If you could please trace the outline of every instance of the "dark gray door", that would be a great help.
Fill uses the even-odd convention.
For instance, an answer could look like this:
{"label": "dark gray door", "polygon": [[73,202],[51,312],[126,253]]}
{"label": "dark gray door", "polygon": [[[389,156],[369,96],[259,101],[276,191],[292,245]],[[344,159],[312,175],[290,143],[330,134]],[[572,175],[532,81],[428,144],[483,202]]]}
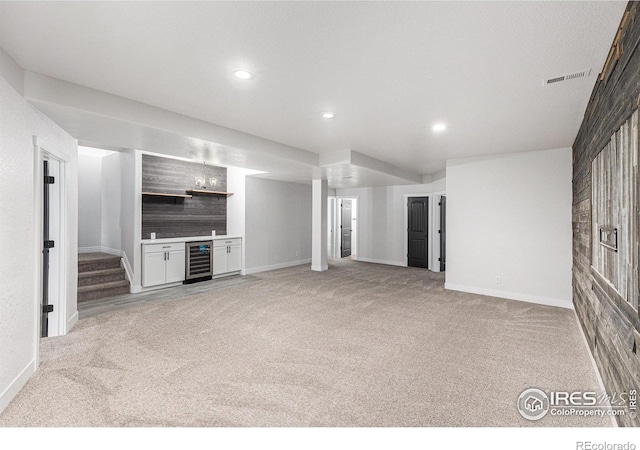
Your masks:
{"label": "dark gray door", "polygon": [[428,268],[428,197],[413,197],[408,199],[408,266],[413,267]]}
{"label": "dark gray door", "polygon": [[53,312],[53,305],[49,305],[49,249],[54,247],[54,242],[50,240],[49,231],[50,200],[49,185],[54,183],[54,177],[49,176],[49,170],[48,161],[44,161],[43,168],[44,177],[43,182],[43,244],[42,297],[41,326],[41,337],[48,337],[48,313]]}
{"label": "dark gray door", "polygon": [[446,197],[442,195],[439,203],[440,209],[440,260],[440,271],[445,271],[446,255]]}
{"label": "dark gray door", "polygon": [[341,256],[342,258],[351,256],[351,247],[352,231],[351,227],[352,221],[352,200],[342,200],[341,207]]}

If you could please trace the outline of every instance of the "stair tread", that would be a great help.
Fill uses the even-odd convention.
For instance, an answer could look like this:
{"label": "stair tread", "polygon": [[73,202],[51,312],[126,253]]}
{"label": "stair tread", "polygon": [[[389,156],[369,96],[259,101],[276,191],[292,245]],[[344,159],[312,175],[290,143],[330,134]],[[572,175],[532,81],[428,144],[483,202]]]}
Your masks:
{"label": "stair tread", "polygon": [[97,276],[114,274],[119,273],[125,273],[125,270],[120,267],[116,268],[100,269],[91,271],[83,272],[79,272],[78,275],[79,278],[88,278]]}
{"label": "stair tread", "polygon": [[120,287],[129,286],[129,282],[126,280],[120,280],[122,281],[117,281],[92,285],[78,287],[78,293],[95,291],[116,288]]}

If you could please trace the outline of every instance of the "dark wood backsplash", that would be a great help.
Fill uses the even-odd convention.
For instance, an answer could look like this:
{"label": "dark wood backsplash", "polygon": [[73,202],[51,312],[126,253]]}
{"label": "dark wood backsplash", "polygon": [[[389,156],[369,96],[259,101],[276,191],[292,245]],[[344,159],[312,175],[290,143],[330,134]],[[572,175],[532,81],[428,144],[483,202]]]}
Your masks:
{"label": "dark wood backsplash", "polygon": [[[156,233],[156,239],[164,238],[198,236],[209,236],[214,229],[217,235],[225,235],[227,231],[227,197],[219,195],[195,195],[191,198],[180,199],[168,197],[142,196],[142,239],[149,239],[152,231]],[[227,191],[227,168],[207,165],[148,155],[142,155],[142,192],[184,194],[191,189],[200,189],[195,182],[195,177],[202,177],[204,172],[208,190]],[[217,178],[217,185],[213,188],[209,184],[209,178]]]}
{"label": "dark wood backsplash", "polygon": [[[609,395],[628,393],[631,389],[640,390],[640,347],[634,337],[634,330],[640,330],[640,320],[637,311],[619,296],[591,267],[593,241],[591,225],[592,211],[592,162],[608,143],[611,137],[639,106],[640,96],[640,53],[637,49],[640,43],[640,3],[630,2],[622,22],[623,27],[616,39],[611,57],[596,81],[581,127],[573,146],[573,301],[579,320],[584,331]],[[619,425],[640,426],[640,419],[625,415],[617,417]],[[638,235],[633,245],[638,245]]]}

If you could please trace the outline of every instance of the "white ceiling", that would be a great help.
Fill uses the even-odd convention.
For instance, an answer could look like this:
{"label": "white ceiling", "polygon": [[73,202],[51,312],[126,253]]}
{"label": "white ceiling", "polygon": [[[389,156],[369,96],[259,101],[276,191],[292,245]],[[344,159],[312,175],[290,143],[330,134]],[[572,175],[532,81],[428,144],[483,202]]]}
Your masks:
{"label": "white ceiling", "polygon": [[[169,110],[322,155],[349,149],[417,174],[431,174],[442,170],[447,159],[572,146],[596,77],[601,70],[627,2],[547,2],[78,2],[65,3],[0,2],[0,45],[22,68]],[[590,77],[544,86],[543,79],[591,68]],[[253,71],[255,78],[244,82],[233,77],[232,69],[241,67]],[[446,121],[449,130],[436,136],[429,129],[435,121]],[[320,114],[327,109],[336,113],[334,120],[321,119]]]}

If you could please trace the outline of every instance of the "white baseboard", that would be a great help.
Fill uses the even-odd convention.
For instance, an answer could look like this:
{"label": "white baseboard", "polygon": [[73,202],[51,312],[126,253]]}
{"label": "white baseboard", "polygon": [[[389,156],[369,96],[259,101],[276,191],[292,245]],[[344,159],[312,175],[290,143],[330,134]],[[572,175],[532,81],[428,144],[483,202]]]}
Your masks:
{"label": "white baseboard", "polygon": [[102,252],[102,247],[100,246],[94,246],[92,247],[78,247],[78,253],[87,253]]}
{"label": "white baseboard", "polygon": [[129,281],[130,285],[130,292],[134,291],[133,290],[133,271],[127,257],[125,252],[123,250],[122,252],[122,258],[121,262],[126,274],[126,279]]}
{"label": "white baseboard", "polygon": [[407,267],[407,264],[401,262],[389,260],[383,260],[364,257],[358,256],[356,255],[353,259],[357,261],[371,263],[382,264],[403,267]]}
{"label": "white baseboard", "polygon": [[445,289],[483,295],[532,303],[569,309],[575,309],[570,299],[565,300],[561,299],[530,295],[526,294],[516,293],[498,290],[495,290],[449,283],[445,283]]}
{"label": "white baseboard", "polygon": [[102,246],[104,247],[100,247],[102,253],[110,254],[116,256],[121,256],[121,258],[124,254],[124,251]]}
{"label": "white baseboard", "polygon": [[132,285],[130,292],[131,293],[139,293],[143,292],[143,290],[142,286],[140,286]]}
{"label": "white baseboard", "polygon": [[24,386],[29,379],[36,371],[36,361],[32,360],[9,385],[0,395],[0,413],[2,413],[13,399]]}
{"label": "white baseboard", "polygon": [[313,271],[321,272],[323,271],[327,271],[328,269],[328,265],[314,266],[313,264],[311,267],[312,272]]}
{"label": "white baseboard", "polygon": [[86,253],[97,252],[109,254],[116,256],[124,256],[124,251],[118,249],[114,249],[109,247],[99,246],[94,246],[90,247],[78,247],[78,253]]}
{"label": "white baseboard", "polygon": [[252,268],[247,268],[244,270],[244,274],[248,275],[256,273],[264,272],[274,270],[290,267],[311,263],[310,257],[309,259],[290,261],[271,265],[263,266]]}
{"label": "white baseboard", "polygon": [[78,311],[76,311],[71,318],[67,320],[66,333],[70,333],[69,332],[77,322],[79,318],[79,314]]}
{"label": "white baseboard", "polygon": [[78,247],[78,253],[89,253],[96,252],[110,254],[116,256],[124,256],[124,251],[107,247],[101,246],[93,246],[91,247]]}
{"label": "white baseboard", "polygon": [[133,271],[127,257],[125,251],[102,246],[95,247],[78,247],[78,253],[91,253],[96,252],[109,254],[121,257],[122,266],[125,271],[127,280],[130,284],[130,293],[134,293],[133,278]]}

